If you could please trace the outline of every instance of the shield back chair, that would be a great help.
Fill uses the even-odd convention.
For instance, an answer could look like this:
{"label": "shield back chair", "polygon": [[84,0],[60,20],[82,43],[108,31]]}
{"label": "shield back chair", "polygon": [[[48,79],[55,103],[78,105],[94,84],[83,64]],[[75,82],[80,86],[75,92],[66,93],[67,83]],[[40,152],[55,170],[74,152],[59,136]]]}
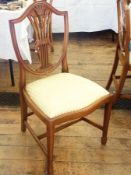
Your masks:
{"label": "shield back chair", "polygon": [[[16,55],[18,59],[20,74],[20,89],[21,111],[21,128],[22,132],[26,132],[26,127],[30,132],[40,147],[47,157],[47,166],[46,170],[48,175],[53,175],[53,153],[54,139],[55,133],[65,128],[82,120],[91,124],[102,131],[101,143],[105,145],[107,141],[107,135],[108,127],[112,105],[113,95],[99,85],[92,81],[83,77],[69,73],[68,69],[67,58],[68,32],[68,15],[67,11],[60,11],[56,9],[50,4],[43,0],[44,1],[37,1],[28,7],[21,17],[10,21],[10,28],[12,40]],[[20,52],[19,47],[19,43],[17,43],[17,36],[15,26],[24,20],[24,19],[28,19],[34,30],[36,38],[35,47],[38,58],[40,65],[38,66],[33,65],[24,60]],[[64,27],[63,40],[60,45],[62,46],[59,57],[57,61],[52,63],[48,58],[49,54],[47,49],[50,49],[49,27],[51,14],[61,18]],[[46,127],[46,133],[38,135],[31,126],[32,126],[29,122],[29,118],[34,117],[35,114]],[[105,105],[103,121],[101,125],[88,119],[88,115],[94,111],[102,105]],[[38,78],[32,82],[27,82],[26,75],[27,77],[29,73],[33,75]],[[42,139],[46,137],[47,139],[47,147],[43,145]],[[61,68],[61,73],[56,73],[55,70]],[[39,79],[38,77],[42,77]]]}
{"label": "shield back chair", "polygon": [[[131,99],[131,95],[125,92],[124,89],[125,82],[127,78],[131,78],[131,75],[129,75],[129,71],[131,71],[131,42],[130,23],[130,13],[129,2],[126,0],[117,0],[117,4],[118,20],[118,39],[115,56],[114,62],[110,76],[106,86],[106,89],[109,90],[113,81],[115,89],[114,94],[114,98],[113,103],[116,103],[118,99],[123,98]],[[121,70],[118,69],[122,68],[121,69]]]}

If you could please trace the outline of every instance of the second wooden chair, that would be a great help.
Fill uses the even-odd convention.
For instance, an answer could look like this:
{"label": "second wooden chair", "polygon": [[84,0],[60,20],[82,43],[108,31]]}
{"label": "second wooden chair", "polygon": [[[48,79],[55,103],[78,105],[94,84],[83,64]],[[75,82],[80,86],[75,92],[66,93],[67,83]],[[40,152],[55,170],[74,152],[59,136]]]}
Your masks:
{"label": "second wooden chair", "polygon": [[114,62],[110,76],[107,84],[106,89],[110,90],[109,89],[113,81],[115,86],[114,95],[114,103],[116,103],[119,98],[124,98],[131,99],[131,95],[130,94],[123,91],[125,84],[126,79],[131,78],[131,74],[130,76],[129,73],[131,70],[131,29],[130,27],[131,23],[131,7],[129,7],[129,3],[128,0],[117,0],[118,21],[118,39],[115,56]]}

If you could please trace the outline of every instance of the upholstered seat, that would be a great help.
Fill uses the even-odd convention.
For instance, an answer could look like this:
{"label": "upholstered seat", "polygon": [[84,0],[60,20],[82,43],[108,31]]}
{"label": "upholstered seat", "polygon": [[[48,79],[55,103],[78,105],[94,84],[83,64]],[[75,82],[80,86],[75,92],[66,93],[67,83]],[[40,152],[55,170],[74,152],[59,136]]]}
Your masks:
{"label": "upholstered seat", "polygon": [[58,73],[60,74],[53,75],[46,78],[41,79],[29,84],[26,86],[26,90],[29,95],[34,103],[38,106],[40,110],[44,112],[47,116],[51,118],[55,117],[64,113],[76,111],[86,107],[92,104],[93,102],[105,97],[105,96],[109,94],[110,93],[103,88],[92,81],[82,77],[68,73]]}

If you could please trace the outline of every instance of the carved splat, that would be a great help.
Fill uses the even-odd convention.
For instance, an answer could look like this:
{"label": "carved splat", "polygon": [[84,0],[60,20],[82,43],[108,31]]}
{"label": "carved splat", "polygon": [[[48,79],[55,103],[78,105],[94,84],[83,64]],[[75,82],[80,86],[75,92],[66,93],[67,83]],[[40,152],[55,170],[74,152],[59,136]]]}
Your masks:
{"label": "carved splat", "polygon": [[38,5],[34,7],[34,8],[28,16],[28,20],[29,19],[32,26],[34,30],[35,46],[35,51],[37,52],[40,63],[40,69],[42,69],[46,67],[48,67],[49,63],[48,53],[49,49],[52,45],[51,44],[49,35],[49,31],[51,20],[51,13],[45,4],[45,6]]}

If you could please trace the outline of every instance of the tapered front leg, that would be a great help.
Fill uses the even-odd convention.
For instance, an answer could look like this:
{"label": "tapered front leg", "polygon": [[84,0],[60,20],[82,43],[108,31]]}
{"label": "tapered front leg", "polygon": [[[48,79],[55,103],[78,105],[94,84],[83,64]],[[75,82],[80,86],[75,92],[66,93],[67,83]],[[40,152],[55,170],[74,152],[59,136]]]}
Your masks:
{"label": "tapered front leg", "polygon": [[52,124],[53,123],[49,123],[47,127],[47,175],[53,175],[54,174],[53,171],[53,155],[54,141],[54,128]]}
{"label": "tapered front leg", "polygon": [[27,119],[27,106],[25,102],[22,94],[20,94],[21,110],[21,131],[24,132],[26,131],[26,127],[25,122]]}
{"label": "tapered front leg", "polygon": [[103,128],[102,136],[101,140],[101,144],[105,145],[107,141],[107,137],[109,122],[111,113],[112,105],[112,100],[111,102],[106,104],[105,107],[104,113]]}

